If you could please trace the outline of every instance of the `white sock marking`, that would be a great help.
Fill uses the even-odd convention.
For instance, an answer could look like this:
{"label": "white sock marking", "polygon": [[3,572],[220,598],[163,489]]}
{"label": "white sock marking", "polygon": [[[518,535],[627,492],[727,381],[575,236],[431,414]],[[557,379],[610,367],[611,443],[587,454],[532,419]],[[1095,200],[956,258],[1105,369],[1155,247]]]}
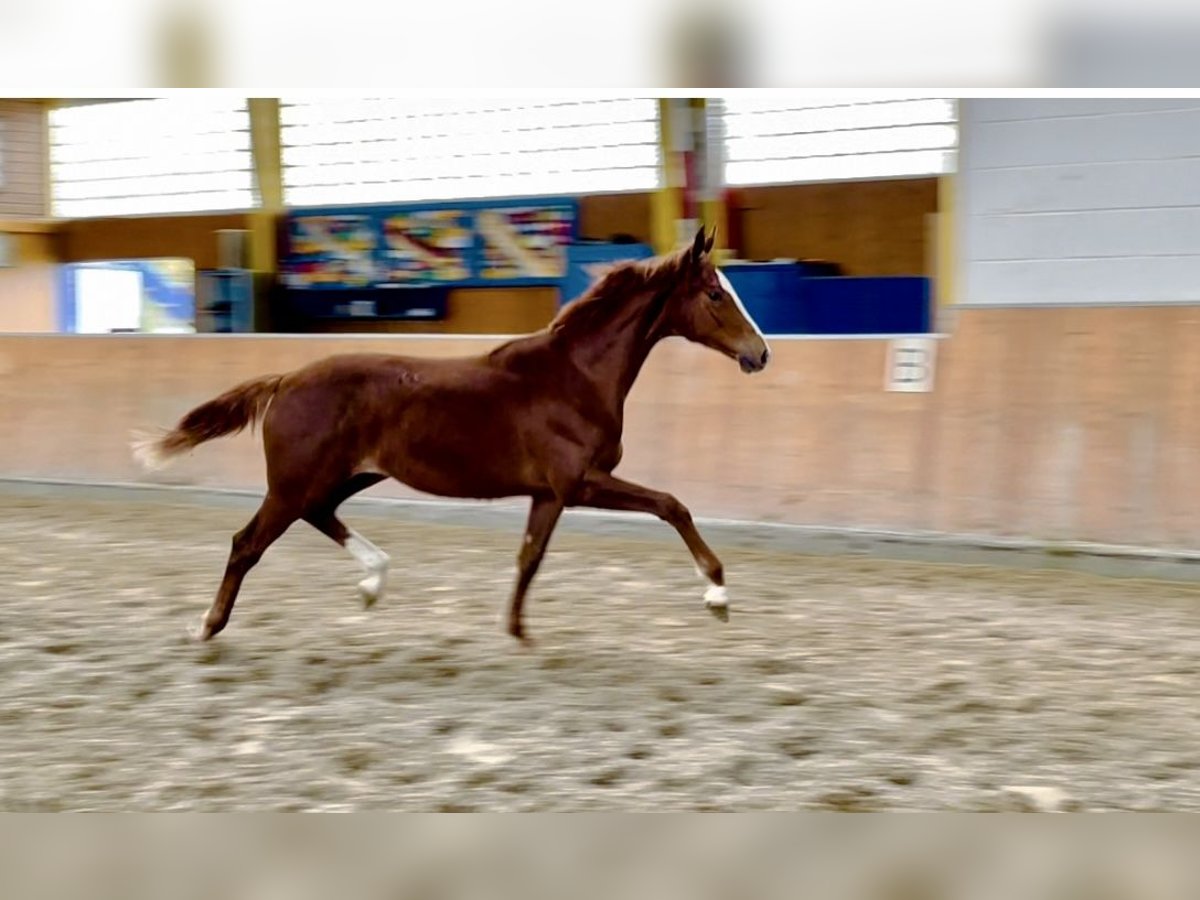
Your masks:
{"label": "white sock marking", "polygon": [[355,557],[367,572],[367,576],[359,584],[360,589],[374,602],[381,598],[384,590],[389,559],[388,555],[366,539],[351,529],[345,544],[346,549]]}
{"label": "white sock marking", "polygon": [[712,608],[728,607],[729,603],[727,592],[725,586],[710,585],[704,594],[704,598],[706,606]]}

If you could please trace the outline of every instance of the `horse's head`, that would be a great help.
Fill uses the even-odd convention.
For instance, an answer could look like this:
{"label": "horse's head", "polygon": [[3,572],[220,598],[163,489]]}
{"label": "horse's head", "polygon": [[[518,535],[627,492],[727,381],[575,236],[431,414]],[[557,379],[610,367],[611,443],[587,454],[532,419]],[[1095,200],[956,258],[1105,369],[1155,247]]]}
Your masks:
{"label": "horse's head", "polygon": [[680,280],[668,302],[667,323],[672,333],[715,350],[737,361],[745,373],[762,371],[769,359],[770,350],[763,335],[746,310],[728,278],[713,265],[710,255],[716,233],[706,236],[702,227],[692,245],[680,258]]}

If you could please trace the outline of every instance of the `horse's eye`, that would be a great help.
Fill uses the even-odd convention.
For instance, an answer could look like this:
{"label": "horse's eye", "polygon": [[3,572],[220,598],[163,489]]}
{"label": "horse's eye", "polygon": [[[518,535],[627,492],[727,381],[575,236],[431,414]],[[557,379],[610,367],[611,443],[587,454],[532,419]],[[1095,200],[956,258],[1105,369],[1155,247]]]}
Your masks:
{"label": "horse's eye", "polygon": [[720,289],[714,288],[708,290],[707,295],[709,299],[715,302],[722,299],[723,293]]}

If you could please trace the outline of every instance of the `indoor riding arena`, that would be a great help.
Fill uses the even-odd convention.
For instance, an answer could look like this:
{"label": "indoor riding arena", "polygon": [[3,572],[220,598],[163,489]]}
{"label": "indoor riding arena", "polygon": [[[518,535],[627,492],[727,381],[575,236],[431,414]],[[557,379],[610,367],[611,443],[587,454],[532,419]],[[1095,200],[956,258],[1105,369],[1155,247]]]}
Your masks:
{"label": "indoor riding arena", "polygon": [[[1200,99],[985,99],[771,91],[689,99],[622,96],[385,98],[328,95],[242,99],[214,91],[132,100],[0,99],[0,810],[507,811],[511,810],[1200,811],[1200,352]],[[298,520],[249,567],[226,628],[205,641],[198,630],[267,490],[264,441],[280,454],[336,421],[302,480],[340,452],[362,389],[354,383],[301,404],[307,424],[278,439],[285,394],[264,401],[256,426],[203,443],[161,468],[141,466],[130,447],[243,381],[288,373],[335,354],[389,354],[426,360],[480,357],[589,303],[634,301],[595,293],[614,268],[647,270],[674,253],[682,279],[654,294],[679,324],[726,315],[770,344],[765,368],[679,332],[653,347],[624,402],[618,478],[679,499],[724,571],[696,567],[672,503],[582,509],[602,494],[571,494],[525,602],[526,642],[505,632],[506,611],[527,555],[527,495],[484,501],[433,496],[389,478],[344,503],[345,547]],[[457,402],[467,411],[437,434],[504,419],[540,373],[522,369],[524,389],[476,397],[470,384],[439,389],[434,367],[403,369],[429,418]],[[438,443],[404,439],[417,471],[478,472],[529,448],[481,438],[451,460]],[[356,585],[379,571],[370,544],[387,555],[386,593],[366,605]],[[358,460],[357,474],[396,469],[380,453]],[[615,365],[616,342],[580,371]],[[396,411],[396,435],[421,425]]]}

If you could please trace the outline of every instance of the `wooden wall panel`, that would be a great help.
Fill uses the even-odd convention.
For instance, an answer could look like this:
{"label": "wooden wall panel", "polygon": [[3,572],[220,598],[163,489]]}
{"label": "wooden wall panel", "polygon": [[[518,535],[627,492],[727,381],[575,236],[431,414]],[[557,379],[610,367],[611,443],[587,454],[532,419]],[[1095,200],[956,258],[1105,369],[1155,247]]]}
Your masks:
{"label": "wooden wall panel", "polygon": [[748,259],[797,258],[821,258],[840,263],[851,275],[926,275],[930,259],[927,217],[937,211],[937,178],[873,181],[803,184],[741,188],[737,193],[736,206],[741,217],[743,240],[741,256]]}
{"label": "wooden wall panel", "polygon": [[0,231],[12,244],[13,266],[0,269],[0,333],[38,333],[53,332],[57,327],[56,298],[57,284],[55,262],[57,258],[56,237],[50,224],[30,219],[0,219]]}
{"label": "wooden wall panel", "polygon": [[218,265],[216,231],[222,229],[250,229],[250,217],[244,213],[223,213],[218,214],[133,217],[105,219],[88,219],[65,222],[60,229],[62,259],[67,262],[103,260],[176,257],[193,259],[198,269],[214,268]]}
{"label": "wooden wall panel", "polygon": [[580,233],[582,237],[595,240],[608,240],[612,235],[620,233],[628,234],[647,244],[652,244],[652,229],[651,194],[647,192],[587,195],[580,198]]}
{"label": "wooden wall panel", "polygon": [[[668,341],[653,354],[627,405],[626,452],[620,474],[678,494],[698,514],[815,525],[946,532],[1194,548],[1200,534],[1200,405],[1194,386],[1200,376],[1200,308],[1165,307],[964,310],[955,334],[939,342],[935,391],[928,394],[895,394],[884,391],[884,340],[783,340],[774,342],[774,361],[762,375],[747,377],[718,355],[678,340]],[[129,461],[126,440],[130,429],[171,423],[189,408],[248,376],[289,369],[332,352],[367,349],[418,355],[455,355],[489,350],[490,338],[393,336],[387,337],[174,337],[168,336],[0,337],[0,475],[126,480],[147,478]],[[165,475],[172,480],[203,485],[261,488],[260,452],[250,437],[244,436],[205,447]]]}
{"label": "wooden wall panel", "polygon": [[524,288],[465,288],[451,291],[448,298],[447,319],[439,322],[376,321],[315,323],[314,331],[333,334],[432,334],[501,335],[522,334],[542,329],[553,319],[558,307],[558,289],[551,287],[528,287]]}
{"label": "wooden wall panel", "polygon": [[57,325],[55,303],[56,281],[54,267],[47,264],[34,265],[24,265],[12,268],[0,268],[0,334],[33,333],[55,332]]}

